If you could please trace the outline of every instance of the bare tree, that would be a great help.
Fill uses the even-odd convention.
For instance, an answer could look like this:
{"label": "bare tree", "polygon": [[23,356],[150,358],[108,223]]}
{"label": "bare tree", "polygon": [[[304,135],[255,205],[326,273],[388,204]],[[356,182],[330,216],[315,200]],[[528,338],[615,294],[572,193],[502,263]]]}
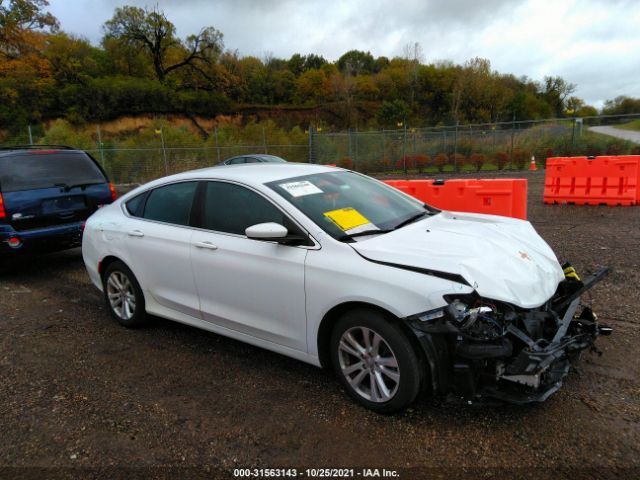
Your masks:
{"label": "bare tree", "polygon": [[164,81],[169,73],[184,67],[189,67],[207,76],[202,64],[211,64],[216,60],[222,50],[222,34],[213,27],[202,28],[198,34],[188,36],[184,42],[175,36],[175,26],[167,18],[164,13],[156,8],[150,11],[145,9],[129,6],[125,6],[116,9],[113,18],[104,24],[105,39],[115,38],[127,45],[134,45],[144,48],[150,55],[156,75],[159,81]]}

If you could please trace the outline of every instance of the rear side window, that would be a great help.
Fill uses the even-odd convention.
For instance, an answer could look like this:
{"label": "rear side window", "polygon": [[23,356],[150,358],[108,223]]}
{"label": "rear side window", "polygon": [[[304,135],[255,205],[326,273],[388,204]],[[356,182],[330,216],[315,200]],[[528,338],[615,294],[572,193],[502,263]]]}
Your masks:
{"label": "rear side window", "polygon": [[16,155],[0,157],[0,188],[5,192],[39,189],[60,186],[78,186],[105,183],[107,180],[99,168],[89,156],[81,152],[39,153],[34,152],[26,154],[21,153]]}
{"label": "rear side window", "polygon": [[241,157],[233,159],[227,163],[230,165],[238,164],[242,164],[246,163],[246,158],[244,157]]}
{"label": "rear side window", "polygon": [[285,225],[285,215],[276,207],[262,196],[242,186],[221,182],[207,182],[204,218],[204,228],[215,231],[244,235],[247,227],[260,223],[273,222]]}
{"label": "rear side window", "polygon": [[178,225],[189,226],[192,206],[197,184],[197,182],[183,182],[169,185],[157,188],[150,193],[147,199],[143,217],[147,219]]}
{"label": "rear side window", "polygon": [[146,192],[136,196],[130,200],[126,204],[126,208],[129,213],[134,216],[141,216],[142,212],[143,201],[146,197]]}

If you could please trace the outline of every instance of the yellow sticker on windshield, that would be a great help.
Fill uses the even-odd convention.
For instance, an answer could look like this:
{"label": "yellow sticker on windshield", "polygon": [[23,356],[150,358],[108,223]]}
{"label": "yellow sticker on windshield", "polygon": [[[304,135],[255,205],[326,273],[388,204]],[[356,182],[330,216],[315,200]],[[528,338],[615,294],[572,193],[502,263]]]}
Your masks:
{"label": "yellow sticker on windshield", "polygon": [[349,207],[325,212],[324,215],[332,221],[343,231],[348,231],[360,226],[370,224],[370,221],[354,208]]}

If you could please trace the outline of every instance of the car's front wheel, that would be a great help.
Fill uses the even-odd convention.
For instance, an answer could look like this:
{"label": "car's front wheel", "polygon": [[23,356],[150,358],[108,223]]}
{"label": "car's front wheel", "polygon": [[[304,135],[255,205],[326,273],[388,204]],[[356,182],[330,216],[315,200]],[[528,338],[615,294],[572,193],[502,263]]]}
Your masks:
{"label": "car's front wheel", "polygon": [[115,261],[108,266],[103,277],[103,288],[106,305],[111,315],[122,325],[128,327],[135,327],[143,325],[147,320],[146,315],[144,297],[141,289],[135,277],[129,268],[125,264],[120,261]]}
{"label": "car's front wheel", "polygon": [[357,309],[346,313],[337,321],[332,333],[330,348],[334,370],[348,393],[361,404],[372,410],[383,413],[391,413],[402,409],[414,401],[419,391],[422,376],[418,357],[414,347],[400,327],[382,313],[375,310]]}

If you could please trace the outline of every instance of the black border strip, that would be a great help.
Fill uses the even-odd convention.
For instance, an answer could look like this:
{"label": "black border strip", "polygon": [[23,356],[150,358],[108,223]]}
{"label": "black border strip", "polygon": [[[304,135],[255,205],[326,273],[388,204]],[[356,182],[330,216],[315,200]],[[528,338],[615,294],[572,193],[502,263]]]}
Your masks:
{"label": "black border strip", "polygon": [[449,280],[471,287],[471,286],[464,277],[458,274],[451,273],[411,266],[375,260],[373,260],[365,256],[352,247],[355,252],[364,259],[370,262],[382,265],[401,269]]}

